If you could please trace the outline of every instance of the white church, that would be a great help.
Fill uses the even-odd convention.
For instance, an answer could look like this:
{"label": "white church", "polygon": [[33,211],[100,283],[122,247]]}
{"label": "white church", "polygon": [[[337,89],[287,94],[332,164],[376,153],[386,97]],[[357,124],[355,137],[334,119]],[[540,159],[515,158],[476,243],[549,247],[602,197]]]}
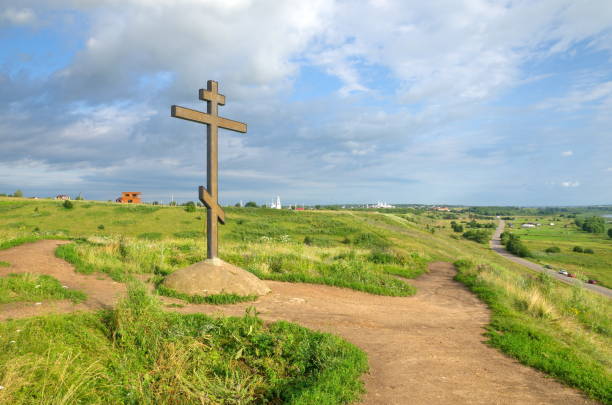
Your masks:
{"label": "white church", "polygon": [[280,196],[277,196],[276,201],[277,202],[273,202],[270,204],[270,208],[275,209],[282,209],[281,200],[280,201]]}

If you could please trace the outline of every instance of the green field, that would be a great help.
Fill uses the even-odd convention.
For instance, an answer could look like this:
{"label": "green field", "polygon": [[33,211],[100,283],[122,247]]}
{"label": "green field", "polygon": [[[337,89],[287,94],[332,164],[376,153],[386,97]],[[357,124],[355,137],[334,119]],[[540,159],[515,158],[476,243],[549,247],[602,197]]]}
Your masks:
{"label": "green field", "polygon": [[[558,218],[554,217],[542,218],[538,221],[534,218],[521,218],[517,225],[523,222],[539,222],[542,226],[535,228],[524,229],[519,227],[511,231],[519,236],[535,256],[532,260],[577,274],[583,278],[595,279],[608,288],[612,288],[612,239],[608,237],[606,233],[588,233],[577,228],[573,219]],[[576,245],[584,249],[592,249],[593,254],[574,252],[573,249]],[[545,249],[555,246],[560,248],[560,253],[546,253]],[[548,225],[554,222],[554,226]]]}
{"label": "green field", "polygon": [[[457,262],[458,278],[490,306],[492,317],[487,332],[490,344],[526,364],[539,369],[605,403],[612,397],[612,306],[609,299],[580,288],[566,285],[536,274],[491,252],[487,244],[468,239],[451,228],[447,214],[408,209],[391,212],[355,211],[311,211],[299,212],[253,208],[226,208],[227,225],[221,228],[220,257],[265,279],[326,284],[389,296],[406,296],[416,293],[402,278],[420,276],[432,260]],[[203,231],[204,211],[188,212],[182,207],[131,206],[90,202],[75,202],[73,209],[66,209],[55,201],[0,198],[0,249],[42,238],[67,238],[75,241],[60,248],[56,254],[74,264],[77,270],[86,273],[104,272],[120,282],[130,282],[135,274],[146,274],[151,282],[158,282],[175,270],[205,258]],[[159,397],[142,397],[156,394],[141,390],[158,377],[148,365],[161,353],[136,345],[134,351],[153,353],[145,358],[125,354],[120,342],[108,338],[97,343],[101,353],[112,352],[94,367],[94,356],[84,354],[73,361],[83,370],[90,366],[97,370],[87,384],[95,384],[118,353],[126,360],[127,368],[114,374],[109,383],[126,387],[124,395],[135,395],[152,402],[170,394],[162,389]],[[66,345],[55,353],[80,353],[78,339],[71,337],[63,326],[75,321],[79,328],[100,331],[98,337],[108,336],[111,325],[103,320],[117,316],[110,312],[96,318],[91,315],[54,317],[3,323],[2,327],[19,328],[23,325],[38,322],[36,335],[45,336],[48,327],[59,335],[66,334]],[[313,349],[307,356],[324,356],[330,364],[345,364],[338,371],[314,370],[311,392],[319,392],[320,377],[329,372],[347,379],[335,379],[337,387],[347,386],[347,391],[338,393],[328,403],[343,403],[359,394],[358,376],[364,369],[361,358],[354,352],[345,359],[336,348],[324,355]],[[230,379],[229,366],[198,381],[200,392],[217,389],[202,382],[227,377],[229,392],[244,386]],[[265,380],[257,395],[300,396],[303,391],[280,388],[271,380]],[[186,345],[176,346],[187,370],[197,361],[196,353],[188,352],[199,344],[189,339]],[[474,219],[465,213],[453,215],[454,220],[469,229],[492,233],[484,224],[495,222],[495,218],[478,218],[481,228],[466,227]],[[27,355],[11,353],[0,358],[0,386],[5,381],[15,359]],[[212,322],[204,318],[175,318],[169,314],[168,322],[179,325]],[[31,393],[25,386],[40,387],[41,373],[22,378],[24,395]],[[229,364],[234,352],[217,355],[223,364]],[[158,344],[174,344],[173,337],[161,334]],[[251,361],[275,362],[277,357],[266,360],[255,352]],[[212,339],[224,340],[222,328],[212,333]],[[245,326],[256,321],[250,319],[230,321]],[[245,335],[244,344],[254,344],[255,336]],[[133,335],[144,326],[135,322]],[[50,365],[39,359],[41,370]],[[262,325],[262,333],[277,333],[276,328],[268,332]]]}

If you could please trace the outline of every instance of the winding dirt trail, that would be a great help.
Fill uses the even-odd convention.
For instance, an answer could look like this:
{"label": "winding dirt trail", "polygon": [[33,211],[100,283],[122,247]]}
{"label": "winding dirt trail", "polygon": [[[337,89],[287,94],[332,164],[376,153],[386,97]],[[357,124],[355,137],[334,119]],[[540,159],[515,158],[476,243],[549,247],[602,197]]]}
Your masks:
{"label": "winding dirt trail", "polygon": [[[368,353],[370,370],[364,377],[367,392],[360,403],[381,405],[432,404],[595,404],[579,392],[558,383],[533,369],[523,366],[484,344],[483,331],[489,319],[489,311],[473,294],[452,279],[456,271],[450,263],[432,263],[429,273],[409,282],[419,290],[416,296],[403,298],[375,296],[350,290],[318,285],[267,282],[273,292],[255,302],[227,306],[191,305],[175,309],[184,313],[201,312],[216,315],[242,315],[247,307],[255,306],[264,320],[287,320],[314,329],[337,334],[357,345]],[[13,264],[10,268],[0,270],[0,276],[13,272],[28,272],[50,274],[69,286],[86,292],[90,298],[83,304],[62,303],[10,308],[0,305],[0,320],[53,312],[68,312],[76,310],[89,310],[112,305],[125,290],[124,286],[104,277],[80,275],[68,263],[54,257],[53,250],[61,241],[41,241],[0,252],[0,259]]]}

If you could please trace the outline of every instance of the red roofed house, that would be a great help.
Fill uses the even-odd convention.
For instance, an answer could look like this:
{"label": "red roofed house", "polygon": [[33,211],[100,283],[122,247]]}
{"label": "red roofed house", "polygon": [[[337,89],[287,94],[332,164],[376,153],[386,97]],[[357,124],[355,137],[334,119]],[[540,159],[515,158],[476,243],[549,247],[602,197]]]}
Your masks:
{"label": "red roofed house", "polygon": [[141,192],[122,192],[122,193],[121,197],[116,199],[116,202],[123,203],[127,203],[138,204],[142,203],[141,198],[140,199]]}

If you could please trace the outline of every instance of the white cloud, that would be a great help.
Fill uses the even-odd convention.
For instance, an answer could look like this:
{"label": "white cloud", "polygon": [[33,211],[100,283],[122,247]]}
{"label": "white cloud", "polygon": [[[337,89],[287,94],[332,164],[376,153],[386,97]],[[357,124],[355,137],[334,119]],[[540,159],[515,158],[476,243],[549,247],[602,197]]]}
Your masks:
{"label": "white cloud", "polygon": [[25,25],[34,23],[36,20],[36,16],[32,9],[26,8],[20,9],[16,8],[9,7],[0,12],[0,23],[4,22],[15,25]]}
{"label": "white cloud", "polygon": [[566,157],[572,156],[573,155],[573,151],[571,150],[567,150],[569,151],[563,151],[561,154],[561,156]]}
{"label": "white cloud", "polygon": [[576,187],[580,186],[580,182],[576,181],[566,181],[561,183],[561,185],[564,187]]}

